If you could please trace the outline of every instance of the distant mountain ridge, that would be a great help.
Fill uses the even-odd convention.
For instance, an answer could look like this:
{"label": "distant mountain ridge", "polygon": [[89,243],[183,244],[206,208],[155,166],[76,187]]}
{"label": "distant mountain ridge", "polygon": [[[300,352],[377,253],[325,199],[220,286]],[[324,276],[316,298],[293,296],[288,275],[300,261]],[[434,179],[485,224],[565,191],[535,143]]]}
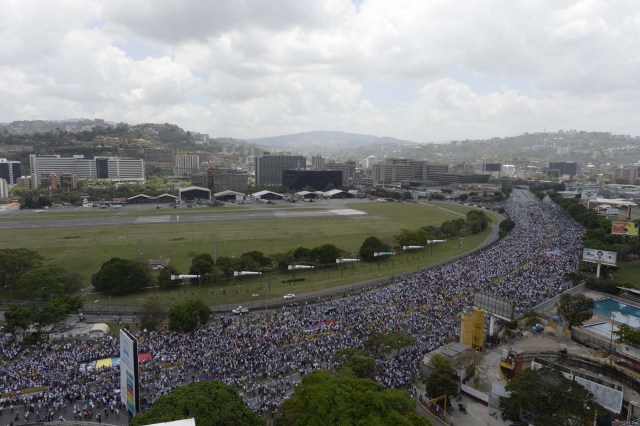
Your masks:
{"label": "distant mountain ridge", "polygon": [[294,134],[259,138],[245,140],[252,144],[268,148],[274,148],[293,151],[314,151],[318,152],[335,151],[354,149],[365,146],[374,145],[390,144],[397,145],[416,145],[417,142],[398,139],[390,137],[384,137],[335,131],[313,131]]}

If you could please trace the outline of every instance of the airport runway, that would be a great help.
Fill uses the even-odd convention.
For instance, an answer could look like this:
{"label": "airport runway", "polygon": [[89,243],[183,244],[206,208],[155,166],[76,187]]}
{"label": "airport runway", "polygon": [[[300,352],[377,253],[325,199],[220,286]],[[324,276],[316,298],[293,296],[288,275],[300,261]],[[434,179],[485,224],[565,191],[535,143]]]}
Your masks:
{"label": "airport runway", "polygon": [[218,210],[201,214],[189,212],[184,214],[166,209],[167,214],[158,214],[157,210],[150,210],[146,216],[143,211],[126,208],[125,210],[109,216],[92,217],[90,213],[83,217],[65,217],[65,213],[76,215],[83,209],[76,209],[64,212],[43,210],[37,213],[33,211],[27,211],[3,212],[0,216],[0,229],[31,229],[38,228],[75,227],[122,225],[140,225],[151,224],[182,223],[186,224],[193,223],[239,220],[244,221],[287,219],[298,219],[327,216],[338,217],[362,217],[368,215],[362,211],[342,208],[343,206],[333,204],[322,209],[314,210],[304,208],[280,210],[256,209],[250,213],[246,210],[236,211],[231,210],[227,213],[222,213]]}

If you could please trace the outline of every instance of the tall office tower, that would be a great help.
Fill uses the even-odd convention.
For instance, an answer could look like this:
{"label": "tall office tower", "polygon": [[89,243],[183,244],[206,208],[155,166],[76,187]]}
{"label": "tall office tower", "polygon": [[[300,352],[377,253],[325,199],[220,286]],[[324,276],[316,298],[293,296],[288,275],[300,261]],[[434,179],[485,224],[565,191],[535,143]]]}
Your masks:
{"label": "tall office tower", "polygon": [[321,170],[324,169],[325,163],[325,158],[320,155],[314,155],[312,158],[312,168],[317,170]]}
{"label": "tall office tower", "polygon": [[405,159],[387,159],[384,163],[380,163],[372,165],[372,174],[373,184],[378,186],[408,184],[412,182],[424,182],[426,179],[427,163],[424,161]]}
{"label": "tall office tower", "polygon": [[4,179],[9,184],[16,184],[19,177],[21,177],[21,163],[18,161],[11,161],[0,157],[0,178]]}
{"label": "tall office tower", "polygon": [[8,198],[9,194],[9,189],[8,184],[6,180],[2,178],[0,178],[0,199]]}
{"label": "tall office tower", "polygon": [[579,172],[577,163],[573,162],[549,162],[548,170],[558,170],[561,177],[566,175],[572,178],[576,176]]}
{"label": "tall office tower", "polygon": [[294,155],[264,155],[264,156],[256,158],[255,176],[256,176],[256,185],[282,185],[283,171],[289,169],[295,170],[293,169],[301,170],[306,169],[306,159],[304,156]]}
{"label": "tall office tower", "polygon": [[213,194],[227,190],[246,193],[248,189],[248,173],[243,170],[239,170],[224,168],[212,168],[207,171],[207,187],[212,190]]}
{"label": "tall office tower", "polygon": [[65,174],[72,174],[76,176],[77,181],[88,179],[105,179],[113,181],[126,182],[144,182],[145,178],[144,164],[144,160],[140,159],[111,157],[96,157],[93,159],[86,159],[81,155],[76,155],[72,157],[60,157],[60,155],[46,156],[37,156],[31,153],[30,157],[31,175],[33,182],[33,188],[37,187],[46,180],[49,180],[51,175],[61,176]]}
{"label": "tall office tower", "polygon": [[195,172],[199,171],[200,161],[198,154],[188,155],[176,155],[174,162],[174,175],[179,177],[182,176],[188,176]]}
{"label": "tall office tower", "polygon": [[68,190],[75,189],[77,189],[78,183],[77,175],[69,173],[65,173],[60,176],[60,188]]}
{"label": "tall office tower", "polygon": [[330,162],[324,165],[325,170],[336,171],[342,171],[342,187],[347,185],[355,178],[356,165],[355,161],[349,159],[347,162],[341,163]]}

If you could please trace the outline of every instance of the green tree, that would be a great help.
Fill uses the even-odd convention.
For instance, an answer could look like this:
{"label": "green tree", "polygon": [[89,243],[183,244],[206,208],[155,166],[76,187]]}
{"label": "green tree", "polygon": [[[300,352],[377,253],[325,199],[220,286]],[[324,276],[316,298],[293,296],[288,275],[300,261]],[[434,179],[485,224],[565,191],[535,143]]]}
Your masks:
{"label": "green tree", "polygon": [[157,298],[146,298],[140,309],[140,324],[141,328],[151,331],[154,330],[158,330],[163,321],[166,317],[166,311]]}
{"label": "green tree", "polygon": [[334,361],[338,363],[337,372],[339,376],[344,376],[358,378],[367,378],[374,379],[375,375],[375,360],[372,358],[365,355],[360,349],[354,348],[347,348],[338,351],[334,357]]}
{"label": "green tree", "polygon": [[233,271],[240,270],[241,268],[241,261],[234,257],[224,256],[220,256],[216,261],[216,266],[218,270],[222,273],[225,278],[229,278],[233,275]]}
{"label": "green tree", "polygon": [[364,261],[368,261],[381,260],[381,258],[375,256],[375,252],[384,252],[389,250],[389,246],[381,241],[380,239],[374,236],[370,236],[365,239],[362,244],[359,250],[359,254],[360,258]]}
{"label": "green tree", "polygon": [[440,227],[440,230],[443,237],[448,238],[457,236],[464,235],[466,227],[466,223],[464,219],[454,219],[456,220],[451,220],[443,222]]}
{"label": "green tree", "polygon": [[34,307],[32,317],[33,323],[38,333],[39,334],[42,329],[50,325],[56,324],[64,320],[69,313],[63,305],[49,303],[41,308]]}
{"label": "green tree", "polygon": [[57,307],[67,315],[73,312],[76,312],[82,308],[83,304],[82,300],[79,296],[65,295],[61,295],[53,298],[48,301],[48,305],[55,306]]}
{"label": "green tree", "polygon": [[402,246],[413,245],[423,245],[426,238],[424,238],[424,232],[418,231],[412,231],[405,229],[401,229],[399,234],[394,235],[394,239],[397,247],[401,248]]}
{"label": "green tree", "polygon": [[29,307],[22,305],[9,305],[8,309],[5,311],[4,316],[7,328],[10,333],[15,333],[19,330],[27,331],[33,320],[33,310]]}
{"label": "green tree", "polygon": [[72,274],[60,266],[54,265],[45,265],[32,268],[22,273],[17,280],[16,287],[19,293],[26,297],[35,298],[39,298],[47,300],[51,297],[66,295],[73,293],[81,287],[81,278],[76,274]]}
{"label": "green tree", "polygon": [[508,218],[500,222],[499,229],[500,237],[502,238],[503,237],[515,227],[515,222]]}
{"label": "green tree", "polygon": [[0,285],[12,285],[19,275],[29,269],[40,265],[43,259],[41,255],[35,251],[22,248],[16,249],[0,249]]}
{"label": "green tree", "polygon": [[337,377],[325,371],[316,371],[303,378],[301,383],[296,389],[294,395],[283,403],[280,410],[282,416],[276,420],[276,426],[332,425],[379,426],[425,426],[429,425],[428,421],[415,412],[415,403],[405,391],[394,389],[383,389],[382,385],[365,378]]}
{"label": "green tree", "polygon": [[332,244],[327,244],[314,248],[309,251],[309,256],[311,261],[318,265],[324,265],[335,264],[335,260],[343,255],[344,251]]}
{"label": "green tree", "polygon": [[545,426],[560,426],[592,423],[597,410],[604,414],[604,409],[594,402],[586,389],[576,382],[566,378],[557,370],[545,368],[538,370],[525,370],[509,382],[506,386],[506,390],[510,393],[509,397],[500,397],[500,407],[510,420],[517,421],[525,420],[536,425]]}
{"label": "green tree", "polygon": [[207,253],[203,253],[198,255],[193,258],[189,272],[191,274],[200,275],[199,282],[201,283],[206,281],[207,274],[213,273],[215,263],[212,257]]}
{"label": "green tree", "polygon": [[558,306],[557,313],[560,315],[566,320],[570,329],[577,324],[579,326],[589,319],[593,316],[594,300],[581,294],[572,295],[568,294],[565,294],[561,296]]}
{"label": "green tree", "polygon": [[261,269],[271,267],[272,263],[271,259],[263,254],[263,252],[254,250],[241,254],[241,258],[245,259],[250,259],[256,264],[257,268]]}
{"label": "green tree", "polygon": [[168,313],[169,323],[169,328],[171,331],[182,332],[192,332],[198,327],[204,325],[208,322],[210,314],[209,308],[200,300],[188,300],[171,308]]}
{"label": "green tree", "polygon": [[456,376],[456,372],[450,360],[441,354],[435,354],[428,363],[428,368],[430,373],[426,380],[426,389],[430,396],[435,398],[444,395],[449,396],[457,394],[458,390]]}
{"label": "green tree", "polygon": [[626,324],[618,324],[618,329],[612,333],[617,336],[619,342],[627,343],[640,348],[640,331],[638,328],[632,327]]}
{"label": "green tree", "polygon": [[258,417],[244,402],[238,393],[232,387],[216,381],[205,381],[193,384],[177,387],[167,394],[160,397],[153,405],[131,420],[131,426],[140,426],[155,423],[166,422],[190,418],[194,418],[197,426],[265,426],[265,421]]}
{"label": "green tree", "polygon": [[483,211],[477,210],[472,210],[467,213],[466,220],[466,225],[467,231],[472,234],[476,234],[486,229],[489,223],[489,219],[487,215]]}
{"label": "green tree", "polygon": [[415,339],[402,332],[392,332],[390,333],[372,333],[364,343],[364,347],[368,352],[373,354],[377,357],[385,356],[392,351],[406,346],[415,345]]}
{"label": "green tree", "polygon": [[173,275],[179,275],[178,271],[175,267],[171,265],[167,265],[159,271],[157,279],[158,285],[162,288],[174,288],[180,286],[180,280],[172,280],[171,277]]}
{"label": "green tree", "polygon": [[100,271],[93,275],[91,280],[92,284],[97,290],[109,295],[115,295],[131,293],[152,285],[152,278],[149,266],[143,262],[118,258],[113,258],[102,264]]}

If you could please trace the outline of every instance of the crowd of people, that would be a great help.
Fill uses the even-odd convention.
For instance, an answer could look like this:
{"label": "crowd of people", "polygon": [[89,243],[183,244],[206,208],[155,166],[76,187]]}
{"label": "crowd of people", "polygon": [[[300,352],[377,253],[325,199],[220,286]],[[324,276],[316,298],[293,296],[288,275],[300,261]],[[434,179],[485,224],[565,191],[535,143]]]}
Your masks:
{"label": "crowd of people", "polygon": [[[473,292],[481,292],[514,301],[517,316],[570,287],[563,277],[566,272],[576,270],[580,259],[582,228],[551,201],[540,201],[527,191],[516,189],[504,204],[505,211],[517,225],[509,234],[494,244],[461,258],[440,266],[389,278],[385,285],[341,298],[317,303],[288,306],[275,311],[255,312],[229,322],[216,318],[189,335],[165,331],[140,333],[139,352],[152,352],[154,359],[141,367],[141,392],[143,403],[149,404],[178,385],[209,379],[218,380],[236,387],[254,411],[261,415],[277,410],[282,401],[291,395],[300,376],[318,368],[335,368],[334,356],[339,349],[361,348],[372,333],[402,332],[414,338],[416,343],[377,359],[376,380],[386,387],[412,389],[411,382],[417,373],[424,354],[459,336],[460,324],[459,313],[471,307]],[[73,406],[80,415],[100,413],[104,416],[121,416],[119,368],[115,367],[98,371],[78,368],[81,364],[119,354],[119,341],[115,338],[86,342],[43,342],[31,347],[21,346],[5,336],[0,344],[0,397],[0,410],[17,409],[34,414],[54,416],[64,407]],[[315,322],[331,320],[325,327],[313,332],[306,330]],[[27,394],[24,390],[42,387],[46,389]]]}

